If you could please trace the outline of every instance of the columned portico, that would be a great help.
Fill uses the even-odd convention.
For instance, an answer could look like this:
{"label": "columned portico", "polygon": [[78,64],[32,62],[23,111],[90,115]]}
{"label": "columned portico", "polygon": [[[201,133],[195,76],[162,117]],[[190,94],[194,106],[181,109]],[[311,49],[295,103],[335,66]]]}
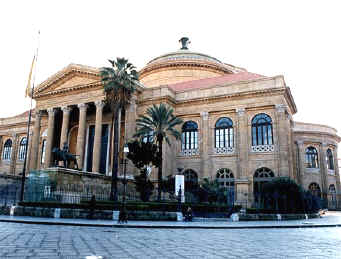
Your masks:
{"label": "columned portico", "polygon": [[54,108],[50,108],[46,111],[48,111],[48,132],[46,148],[45,167],[50,167],[51,165],[51,158],[53,141],[54,129],[55,111],[55,109]]}
{"label": "columned portico", "polygon": [[86,123],[86,118],[87,110],[88,106],[85,104],[78,104],[79,112],[79,123],[77,139],[76,154],[78,155],[77,160],[78,158],[78,164],[79,168],[83,168],[84,160],[84,151],[85,143]]}
{"label": "columned portico", "polygon": [[67,142],[68,134],[69,124],[70,118],[70,114],[71,108],[66,106],[67,107],[62,107],[63,114],[62,127],[61,134],[60,145],[60,149],[63,149],[64,143]]}
{"label": "columned portico", "polygon": [[97,101],[95,102],[96,108],[96,113],[95,132],[94,140],[93,157],[93,162],[92,171],[95,172],[99,172],[100,163],[101,147],[102,129],[102,125],[103,109],[104,105],[103,101]]}
{"label": "columned portico", "polygon": [[41,120],[41,111],[37,110],[35,113],[35,122],[33,131],[32,146],[32,150],[30,162],[30,169],[32,170],[36,170],[37,168],[37,164],[39,145],[40,134]]}

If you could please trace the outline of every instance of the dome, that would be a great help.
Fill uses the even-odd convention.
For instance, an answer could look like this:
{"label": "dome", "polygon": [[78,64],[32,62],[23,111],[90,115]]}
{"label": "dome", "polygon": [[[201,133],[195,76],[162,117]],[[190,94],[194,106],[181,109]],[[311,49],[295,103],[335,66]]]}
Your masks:
{"label": "dome", "polygon": [[146,66],[140,71],[140,80],[145,86],[153,87],[161,85],[166,85],[183,82],[195,80],[220,76],[227,74],[232,74],[246,71],[247,70],[226,64],[215,58],[208,55],[188,50],[188,38],[179,39],[182,44],[182,48],[177,51],[168,53],[155,58],[148,62]]}

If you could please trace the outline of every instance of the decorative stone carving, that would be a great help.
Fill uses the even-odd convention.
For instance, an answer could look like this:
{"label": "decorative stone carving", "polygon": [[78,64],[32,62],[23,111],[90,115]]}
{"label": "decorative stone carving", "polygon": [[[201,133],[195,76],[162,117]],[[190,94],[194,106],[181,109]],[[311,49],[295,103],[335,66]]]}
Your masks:
{"label": "decorative stone carving", "polygon": [[260,145],[256,146],[252,146],[251,148],[251,152],[274,152],[274,145]]}
{"label": "decorative stone carving", "polygon": [[237,108],[236,111],[237,115],[240,116],[244,116],[245,114],[245,110],[247,109],[243,108]]}
{"label": "decorative stone carving", "polygon": [[218,148],[214,148],[214,153],[217,154],[233,154],[235,152],[235,148],[233,147],[216,147]]}
{"label": "decorative stone carving", "polygon": [[203,111],[205,112],[201,112],[200,114],[203,119],[204,120],[208,120],[209,114],[207,111]]}
{"label": "decorative stone carving", "polygon": [[282,104],[276,104],[275,107],[277,112],[282,113],[284,113],[286,111],[287,107],[286,105]]}
{"label": "decorative stone carving", "polygon": [[181,150],[180,153],[181,156],[196,156],[200,154],[199,151],[199,149],[189,149],[185,150]]}

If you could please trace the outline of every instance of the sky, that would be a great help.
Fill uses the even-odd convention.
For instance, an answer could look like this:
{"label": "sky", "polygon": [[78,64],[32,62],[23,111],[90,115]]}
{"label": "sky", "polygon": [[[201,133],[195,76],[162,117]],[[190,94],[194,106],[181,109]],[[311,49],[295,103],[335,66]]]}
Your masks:
{"label": "sky", "polygon": [[290,88],[298,110],[293,120],[328,125],[337,129],[341,136],[340,89],[341,35],[340,31],[341,19],[341,2],[329,0],[321,1],[269,1],[255,0],[223,1],[189,1],[132,1],[19,1],[13,0],[0,2],[0,64],[1,78],[0,117],[14,116],[30,108],[30,100],[24,98],[28,77],[33,56],[38,44],[38,33],[40,29],[39,51],[35,82],[38,84],[71,63],[83,64],[96,67],[109,66],[108,59],[119,57],[126,57],[139,69],[155,57],[181,48],[177,40],[184,36],[190,37],[189,49],[213,56],[224,62],[245,68],[249,71],[267,76],[284,75],[286,83]]}

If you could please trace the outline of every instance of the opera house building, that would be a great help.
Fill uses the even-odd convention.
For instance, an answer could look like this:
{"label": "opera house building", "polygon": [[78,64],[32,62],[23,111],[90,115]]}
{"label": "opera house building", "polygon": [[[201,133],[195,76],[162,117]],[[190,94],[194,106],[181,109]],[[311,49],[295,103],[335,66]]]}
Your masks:
{"label": "opera house building", "polygon": [[[165,103],[173,108],[176,115],[185,122],[179,129],[182,133],[181,141],[173,141],[171,147],[164,143],[163,168],[163,176],[183,174],[186,181],[199,181],[203,178],[217,179],[221,186],[232,188],[235,192],[235,202],[251,206],[259,190],[259,183],[271,180],[276,177],[288,177],[318,195],[327,194],[331,208],[337,193],[341,193],[337,149],[341,139],[334,128],[328,126],[294,121],[293,116],[298,110],[290,89],[286,84],[283,76],[265,76],[250,72],[243,68],[228,64],[208,55],[191,51],[188,47],[184,41],[181,49],[151,59],[139,72],[140,84],[125,112],[120,113],[120,147],[133,136],[136,130],[136,118],[153,104]],[[105,95],[98,68],[75,64],[70,64],[42,82],[34,90],[33,98],[36,104],[33,110],[29,141],[26,137],[28,112],[12,117],[0,119],[0,175],[5,176],[18,176],[22,174],[26,147],[28,151],[27,171],[52,167],[52,149],[56,147],[63,148],[63,143],[67,142],[71,153],[76,154],[79,167],[84,171],[96,175],[111,175],[113,144],[112,115],[110,110],[105,104]],[[131,175],[139,172],[130,165],[127,172]],[[151,178],[157,180],[157,169],[153,169]]]}

